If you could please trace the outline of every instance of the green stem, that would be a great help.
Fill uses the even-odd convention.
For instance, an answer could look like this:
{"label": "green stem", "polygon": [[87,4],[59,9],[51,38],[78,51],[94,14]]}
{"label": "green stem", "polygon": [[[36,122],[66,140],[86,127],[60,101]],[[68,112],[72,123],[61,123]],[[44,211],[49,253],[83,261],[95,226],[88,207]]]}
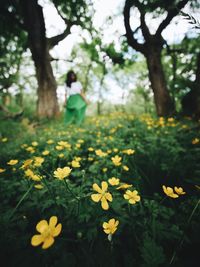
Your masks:
{"label": "green stem", "polygon": [[64,178],[64,182],[66,186],[67,191],[70,192],[73,197],[78,201],[80,200],[79,197],[76,196],[70,188],[66,180]]}
{"label": "green stem", "polygon": [[31,186],[29,188],[22,197],[19,201],[16,206],[12,212],[9,217],[10,220],[11,218],[16,211],[17,209],[26,197],[29,193],[33,187],[34,185],[35,184],[31,184]]}

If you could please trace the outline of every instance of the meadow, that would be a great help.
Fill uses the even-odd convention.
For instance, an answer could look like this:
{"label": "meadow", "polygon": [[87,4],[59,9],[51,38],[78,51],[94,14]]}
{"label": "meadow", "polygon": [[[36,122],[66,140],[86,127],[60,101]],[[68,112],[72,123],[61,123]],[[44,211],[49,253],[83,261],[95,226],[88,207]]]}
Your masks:
{"label": "meadow", "polygon": [[173,118],[154,118],[147,114],[138,116],[132,114],[114,113],[107,116],[89,117],[81,127],[73,126],[65,127],[61,121],[45,122],[34,127],[25,120],[18,122],[10,120],[2,121],[0,144],[1,149],[0,162],[0,228],[1,262],[5,262],[4,266],[38,267],[105,266],[142,266],[147,267],[166,266],[187,267],[198,266],[199,259],[200,213],[200,185],[199,181],[200,171],[200,142],[199,123],[186,118],[180,120]]}

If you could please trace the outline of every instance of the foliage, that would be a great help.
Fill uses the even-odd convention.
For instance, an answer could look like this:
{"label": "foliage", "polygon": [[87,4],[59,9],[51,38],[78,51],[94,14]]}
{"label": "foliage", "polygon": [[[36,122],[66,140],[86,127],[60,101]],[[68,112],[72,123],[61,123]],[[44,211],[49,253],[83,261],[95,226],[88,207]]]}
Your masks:
{"label": "foliage", "polygon": [[[13,132],[4,131],[1,137],[1,181],[0,198],[1,204],[0,229],[1,257],[6,260],[8,266],[97,266],[168,266],[170,261],[177,266],[191,266],[198,258],[198,252],[199,242],[198,237],[200,232],[199,223],[199,183],[197,178],[199,169],[199,132],[194,129],[199,126],[188,119],[181,121],[170,118],[166,120],[162,118],[154,119],[148,115],[138,116],[118,113],[108,116],[92,117],[80,128],[71,125],[66,129],[61,123],[54,121],[41,125],[32,132],[26,133],[26,124],[16,126],[12,124]],[[62,225],[61,234],[55,239],[55,243],[48,250],[32,247],[30,241],[35,232],[36,224],[43,219],[47,220],[54,215],[58,216],[58,220]],[[91,200],[91,195],[96,193],[94,183],[101,187],[102,180],[108,183],[108,191],[112,196],[113,200],[109,202],[109,210],[104,210],[101,206],[101,199],[97,203]],[[169,197],[162,191],[162,185],[182,187],[186,193],[175,199]],[[140,197],[135,204],[131,204],[123,195],[129,191],[116,188],[125,184],[132,186],[128,190],[137,192]],[[103,232],[102,223],[107,222],[112,218],[119,221],[116,232],[110,236]],[[69,166],[73,171],[65,174],[66,178],[60,180],[55,177],[55,170]],[[120,179],[119,185],[111,185],[109,180],[112,176]],[[18,132],[14,136],[14,129],[18,128]]]}

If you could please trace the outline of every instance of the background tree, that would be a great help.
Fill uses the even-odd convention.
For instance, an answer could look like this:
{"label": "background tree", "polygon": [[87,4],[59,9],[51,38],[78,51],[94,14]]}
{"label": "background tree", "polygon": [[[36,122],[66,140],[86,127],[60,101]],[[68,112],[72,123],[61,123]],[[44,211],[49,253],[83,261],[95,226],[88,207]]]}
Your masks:
{"label": "background tree", "polygon": [[52,58],[50,54],[50,50],[66,37],[70,34],[70,30],[73,25],[80,25],[83,27],[87,27],[91,17],[87,12],[89,7],[88,3],[91,1],[77,0],[75,4],[73,0],[67,2],[56,0],[52,1],[54,4],[58,12],[66,24],[66,27],[63,33],[47,39],[44,16],[42,7],[39,5],[37,0],[32,0],[28,1],[24,0],[19,0],[15,1],[9,0],[7,1],[3,0],[1,3],[1,17],[3,17],[5,22],[13,23],[14,22],[18,25],[20,30],[28,33],[28,45],[31,51],[33,60],[35,65],[37,81],[38,81],[38,95],[37,112],[39,117],[54,117],[59,113],[56,91],[57,87],[51,64]]}
{"label": "background tree", "polygon": [[[187,0],[178,1],[174,0],[166,1],[160,1],[156,0],[152,1],[134,0],[126,0],[124,8],[124,21],[126,32],[127,41],[130,46],[134,49],[141,53],[145,56],[149,73],[149,77],[154,94],[154,99],[156,107],[157,113],[160,116],[165,116],[173,114],[175,111],[174,104],[168,90],[166,82],[163,68],[161,60],[161,55],[164,43],[162,35],[163,30],[167,27],[172,20],[179,12],[189,1]],[[166,16],[157,28],[155,34],[151,33],[146,21],[147,14],[151,14],[153,18],[157,17],[166,12]],[[136,7],[140,14],[140,25],[133,30],[130,24],[131,10],[132,7]],[[140,38],[137,36],[142,36]]]}

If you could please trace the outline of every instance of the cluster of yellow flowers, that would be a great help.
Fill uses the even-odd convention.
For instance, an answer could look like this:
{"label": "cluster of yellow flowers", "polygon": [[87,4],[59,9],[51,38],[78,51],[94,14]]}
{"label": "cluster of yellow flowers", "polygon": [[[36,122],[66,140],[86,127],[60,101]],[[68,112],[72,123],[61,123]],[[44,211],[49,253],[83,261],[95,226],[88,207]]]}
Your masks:
{"label": "cluster of yellow flowers", "polygon": [[[113,200],[112,194],[108,191],[108,182],[112,186],[119,186],[115,189],[126,189],[130,187],[132,187],[133,186],[125,183],[121,183],[120,185],[120,179],[115,177],[111,177],[108,181],[109,182],[103,181],[101,183],[101,187],[99,187],[99,185],[95,183],[93,185],[93,190],[97,192],[97,193],[91,195],[91,199],[95,202],[101,202],[101,206],[103,210],[108,210],[109,208],[109,202],[112,202]],[[108,234],[108,238],[111,242],[112,236],[115,232],[119,223],[119,221],[113,218],[108,221],[103,223],[104,232]],[[130,191],[132,190],[126,190],[124,194],[124,199],[128,200],[129,204],[135,204],[140,201],[140,196],[139,196],[137,191],[136,190]]]}
{"label": "cluster of yellow flowers", "polygon": [[170,197],[173,198],[177,198],[181,195],[183,195],[187,193],[185,192],[184,192],[182,187],[176,187],[175,185],[174,190],[170,187],[167,187],[163,185],[162,187],[165,194]]}

